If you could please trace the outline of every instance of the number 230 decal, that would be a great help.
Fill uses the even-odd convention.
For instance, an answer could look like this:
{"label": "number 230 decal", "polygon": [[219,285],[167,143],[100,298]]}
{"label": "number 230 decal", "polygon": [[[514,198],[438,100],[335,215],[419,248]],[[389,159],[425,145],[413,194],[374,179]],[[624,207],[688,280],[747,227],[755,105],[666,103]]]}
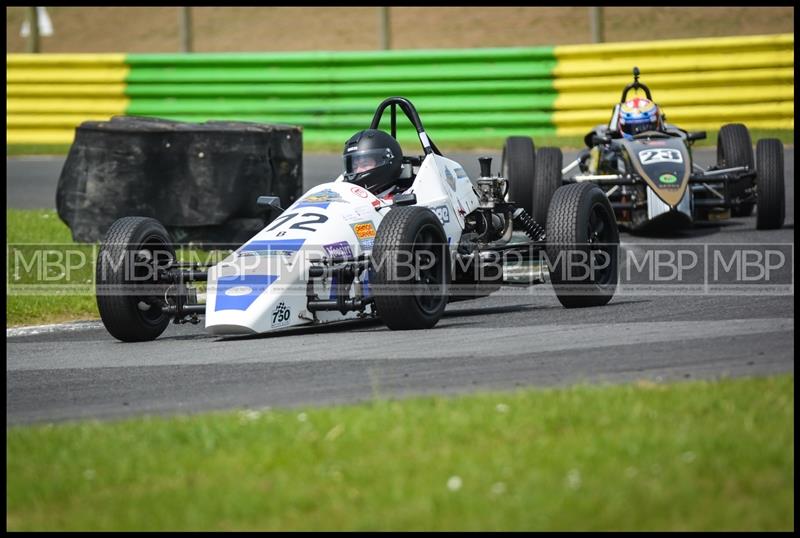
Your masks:
{"label": "number 230 decal", "polygon": [[672,149],[656,149],[652,150],[643,150],[638,153],[639,158],[642,164],[652,164],[662,162],[669,162],[682,163],[683,159],[680,151]]}
{"label": "number 230 decal", "polygon": [[287,213],[276,218],[274,224],[266,231],[271,231],[276,229],[289,222],[299,215],[303,217],[308,217],[308,219],[299,221],[292,224],[288,229],[297,229],[315,232],[316,228],[311,227],[310,225],[317,224],[321,224],[327,221],[328,217],[325,215],[317,213],[304,213],[301,215],[298,213]]}

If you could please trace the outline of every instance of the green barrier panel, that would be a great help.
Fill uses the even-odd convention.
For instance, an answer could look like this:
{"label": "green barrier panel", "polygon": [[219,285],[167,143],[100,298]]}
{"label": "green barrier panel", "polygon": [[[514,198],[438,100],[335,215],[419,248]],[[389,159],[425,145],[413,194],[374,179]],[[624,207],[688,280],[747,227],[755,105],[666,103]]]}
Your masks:
{"label": "green barrier panel", "polygon": [[278,82],[349,82],[360,81],[364,82],[397,81],[465,80],[528,79],[535,78],[548,79],[556,62],[543,62],[534,64],[518,63],[491,64],[487,63],[443,64],[425,64],[405,66],[389,66],[385,65],[364,67],[320,68],[284,68],[272,66],[242,68],[238,67],[202,68],[189,67],[183,68],[132,68],[126,80],[129,83],[141,82],[154,83],[180,82],[185,83]]}
{"label": "green barrier panel", "polygon": [[314,65],[331,66],[390,63],[396,65],[404,63],[419,64],[438,62],[455,63],[473,61],[495,61],[506,60],[527,61],[554,60],[553,47],[517,48],[449,49],[423,49],[380,51],[336,51],[265,53],[194,53],[190,55],[178,54],[128,54],[126,63],[135,68],[162,65],[173,67],[204,65],[214,65],[225,67],[248,65]]}
{"label": "green barrier panel", "polygon": [[[142,115],[189,114],[258,113],[307,113],[326,114],[349,113],[367,113],[371,115],[384,97],[380,96],[373,99],[363,98],[327,99],[191,99],[133,99],[127,109],[127,114]],[[540,95],[522,95],[460,96],[447,97],[441,96],[408,96],[421,114],[436,112],[485,111],[548,111],[553,109],[555,93]],[[426,118],[422,116],[423,124]]]}
{"label": "green barrier panel", "polygon": [[[554,133],[552,114],[556,97],[552,82],[552,72],[556,64],[552,47],[490,49],[248,54],[129,55],[126,95],[132,99],[126,113],[190,121],[231,120],[294,124],[304,126],[304,140],[310,142],[343,143],[353,132],[368,127],[377,105],[388,96],[405,96],[414,103],[428,132],[434,140],[451,141],[488,140],[535,132],[543,135]],[[414,130],[401,127],[407,120],[400,114],[398,137],[404,143],[417,141]],[[381,127],[389,130],[387,114]]]}
{"label": "green barrier panel", "polygon": [[[310,128],[328,127],[333,128],[349,128],[357,130],[367,128],[372,118],[372,114],[351,114],[312,116],[308,115],[291,115],[273,114],[269,115],[251,114],[233,112],[226,114],[167,114],[159,116],[170,119],[180,119],[184,121],[202,122],[212,119],[218,120],[225,119],[240,121],[247,121],[301,125]],[[545,128],[551,125],[551,114],[546,112],[532,113],[496,113],[426,114],[423,123],[426,130],[432,133],[439,127],[458,127],[481,128],[488,126],[499,125],[507,127],[528,126]]]}
{"label": "green barrier panel", "polygon": [[[379,82],[365,83],[361,82],[332,84],[326,83],[311,84],[293,83],[207,83],[189,84],[167,83],[142,83],[132,82],[127,85],[125,94],[131,97],[165,97],[170,98],[193,97],[213,97],[217,98],[238,97],[338,97],[367,96],[372,97],[396,95],[417,95],[440,94],[444,95],[475,94],[495,94],[498,90],[498,82],[494,80],[478,81],[471,80],[448,82],[408,82],[402,81],[389,83]],[[502,84],[502,93],[544,93],[553,92],[553,82],[547,78],[533,80],[505,80]]]}

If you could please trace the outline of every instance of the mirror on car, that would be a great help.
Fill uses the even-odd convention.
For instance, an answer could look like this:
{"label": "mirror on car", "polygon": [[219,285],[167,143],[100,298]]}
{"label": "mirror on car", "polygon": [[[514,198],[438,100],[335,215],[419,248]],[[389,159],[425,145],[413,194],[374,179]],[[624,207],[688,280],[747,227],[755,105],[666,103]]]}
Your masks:
{"label": "mirror on car", "polygon": [[606,137],[602,137],[595,134],[593,134],[591,138],[591,141],[592,145],[606,144],[610,142],[610,138]]}
{"label": "mirror on car", "polygon": [[266,209],[275,209],[283,211],[281,202],[280,197],[276,196],[259,196],[256,203],[259,208]]}
{"label": "mirror on car", "polygon": [[706,132],[704,131],[700,131],[696,132],[691,132],[687,133],[687,139],[691,141],[697,140],[701,140],[706,139]]}
{"label": "mirror on car", "polygon": [[415,205],[417,202],[416,194],[412,193],[406,194],[398,194],[393,197],[393,204],[398,206],[407,205]]}

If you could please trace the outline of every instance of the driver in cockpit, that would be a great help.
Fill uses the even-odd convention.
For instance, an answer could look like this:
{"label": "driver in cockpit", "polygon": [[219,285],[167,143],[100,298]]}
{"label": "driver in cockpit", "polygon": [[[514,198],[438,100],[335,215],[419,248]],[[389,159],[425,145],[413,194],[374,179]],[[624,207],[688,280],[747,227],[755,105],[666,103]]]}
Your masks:
{"label": "driver in cockpit", "polygon": [[620,104],[618,124],[617,129],[626,139],[632,139],[634,135],[649,131],[663,131],[662,115],[658,106],[652,101],[646,98],[638,97],[634,97]]}
{"label": "driver in cockpit", "polygon": [[345,143],[343,152],[344,170],[344,180],[358,185],[368,190],[378,198],[390,198],[395,194],[407,189],[411,181],[400,179],[402,168],[402,153],[399,143],[389,134],[376,129],[366,129],[355,134]]}

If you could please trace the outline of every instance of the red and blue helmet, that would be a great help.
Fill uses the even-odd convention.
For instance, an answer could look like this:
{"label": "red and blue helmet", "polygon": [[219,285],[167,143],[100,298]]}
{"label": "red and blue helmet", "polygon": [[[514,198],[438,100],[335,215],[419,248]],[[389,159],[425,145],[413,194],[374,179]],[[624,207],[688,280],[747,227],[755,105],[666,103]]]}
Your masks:
{"label": "red and blue helmet", "polygon": [[661,130],[662,126],[661,121],[661,113],[657,105],[648,99],[639,97],[634,97],[621,104],[620,109],[618,130],[624,134],[630,136],[647,131],[652,131]]}

